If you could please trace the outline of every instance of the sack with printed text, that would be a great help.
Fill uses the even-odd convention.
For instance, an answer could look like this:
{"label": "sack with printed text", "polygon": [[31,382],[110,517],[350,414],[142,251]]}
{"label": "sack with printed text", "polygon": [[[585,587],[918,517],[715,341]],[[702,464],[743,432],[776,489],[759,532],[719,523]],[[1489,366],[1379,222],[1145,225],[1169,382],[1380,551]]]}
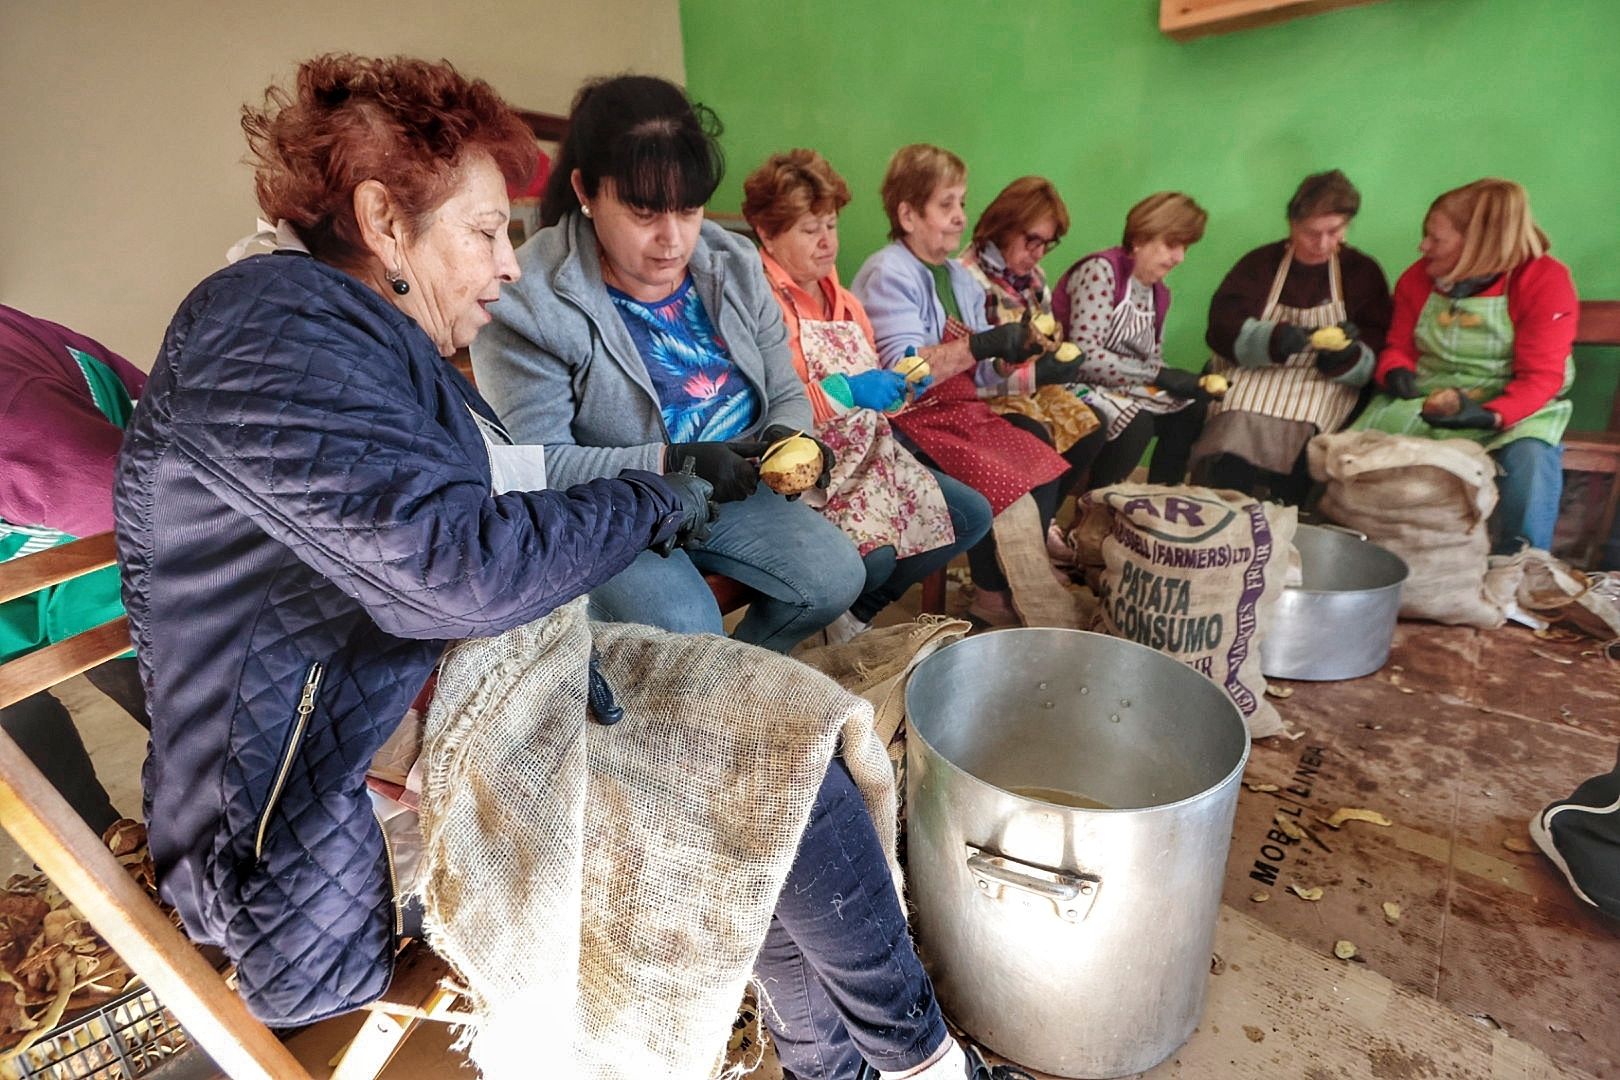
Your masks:
{"label": "sack with printed text", "polygon": [[1192,487],[1170,487],[1126,483],[1086,493],[1081,500],[1082,516],[1072,538],[1100,603],[1095,629],[1155,648],[1204,673],[1225,690],[1242,713],[1253,739],[1282,732],[1282,720],[1265,696],[1259,646],[1285,582],[1297,515],[1294,508],[1259,502],[1238,492]]}

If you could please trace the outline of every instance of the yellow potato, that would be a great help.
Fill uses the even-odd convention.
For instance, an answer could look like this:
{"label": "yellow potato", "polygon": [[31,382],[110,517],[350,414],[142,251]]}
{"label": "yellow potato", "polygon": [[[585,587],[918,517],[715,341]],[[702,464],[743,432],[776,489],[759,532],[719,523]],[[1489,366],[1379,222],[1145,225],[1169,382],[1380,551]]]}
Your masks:
{"label": "yellow potato", "polygon": [[1054,354],[1056,359],[1060,362],[1067,363],[1075,361],[1081,354],[1080,348],[1072,342],[1064,342],[1058,346]]}
{"label": "yellow potato", "polygon": [[815,441],[800,434],[780,441],[769,448],[761,458],[760,477],[772,490],[785,495],[797,494],[810,488],[816,481],[822,470],[822,455],[820,447]]}
{"label": "yellow potato", "polygon": [[1342,350],[1350,344],[1350,340],[1339,326],[1335,325],[1318,329],[1311,334],[1309,341],[1311,347],[1318,351],[1334,352]]}
{"label": "yellow potato", "polygon": [[913,354],[901,358],[894,366],[892,370],[896,373],[902,375],[908,383],[916,383],[929,376],[930,372],[930,364],[919,355]]}
{"label": "yellow potato", "polygon": [[1058,331],[1058,322],[1052,314],[1043,312],[1032,319],[1032,327],[1043,335],[1049,337],[1055,337]]}
{"label": "yellow potato", "polygon": [[1217,373],[1211,373],[1200,377],[1198,384],[1202,389],[1213,397],[1219,398],[1224,396],[1229,388],[1229,382],[1224,376]]}

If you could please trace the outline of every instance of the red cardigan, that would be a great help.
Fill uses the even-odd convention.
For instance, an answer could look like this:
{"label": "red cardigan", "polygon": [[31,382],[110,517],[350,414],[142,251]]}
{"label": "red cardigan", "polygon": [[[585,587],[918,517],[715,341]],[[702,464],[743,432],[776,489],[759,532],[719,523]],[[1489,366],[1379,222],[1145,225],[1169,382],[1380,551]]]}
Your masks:
{"label": "red cardigan", "polygon": [[[1548,254],[1526,262],[1477,295],[1496,296],[1506,293],[1514,334],[1511,378],[1499,396],[1483,405],[1500,416],[1503,429],[1524,419],[1546,405],[1560,390],[1577,331],[1578,300],[1568,267]],[[1418,352],[1414,340],[1417,319],[1435,287],[1419,259],[1400,276],[1394,291],[1394,312],[1385,347],[1378,360],[1377,384],[1387,386],[1387,374],[1397,368],[1417,369]]]}

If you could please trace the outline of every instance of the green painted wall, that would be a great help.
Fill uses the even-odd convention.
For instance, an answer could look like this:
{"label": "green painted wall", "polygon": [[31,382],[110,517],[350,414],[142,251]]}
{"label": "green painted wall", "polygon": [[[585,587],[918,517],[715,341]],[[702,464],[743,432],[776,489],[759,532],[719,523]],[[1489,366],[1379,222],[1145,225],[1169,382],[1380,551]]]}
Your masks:
{"label": "green painted wall", "polygon": [[[1364,193],[1351,241],[1379,258],[1392,281],[1414,258],[1423,212],[1437,193],[1483,175],[1502,175],[1526,184],[1537,215],[1585,297],[1620,299],[1620,0],[1392,0],[1261,29],[1178,43],[1157,31],[1158,0],[681,0],[688,88],[722,117],[729,173],[712,206],[734,212],[744,176],[770,152],[800,145],[820,149],[849,181],[855,198],[843,217],[841,269],[847,279],[886,234],[877,188],[891,151],[908,142],[931,141],[951,148],[968,162],[970,214],[975,215],[1007,181],[1030,172],[1055,180],[1074,217],[1069,237],[1046,261],[1051,275],[1091,250],[1117,243],[1124,213],[1135,200],[1157,189],[1181,189],[1196,197],[1212,215],[1206,236],[1168,281],[1176,295],[1167,330],[1167,353],[1180,367],[1199,367],[1208,297],[1241,253],[1284,234],[1284,203],[1303,174],[1330,167],[1344,168]],[[1598,351],[1580,356],[1576,426],[1602,426],[1620,358]]]}

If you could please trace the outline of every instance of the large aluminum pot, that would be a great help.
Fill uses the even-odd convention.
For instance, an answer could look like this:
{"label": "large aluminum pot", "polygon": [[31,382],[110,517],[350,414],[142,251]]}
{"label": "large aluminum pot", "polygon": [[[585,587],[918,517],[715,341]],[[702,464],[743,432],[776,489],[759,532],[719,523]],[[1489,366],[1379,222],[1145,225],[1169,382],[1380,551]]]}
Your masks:
{"label": "large aluminum pot", "polygon": [[962,640],[918,665],[908,685],[908,867],[918,943],[945,1011],[973,1037],[1021,1065],[1066,1077],[1117,1077],[1152,1068],[1190,1037],[1201,1011],[1237,796],[1250,745],[1241,714],[1218,685],[1158,651],[1125,640],[1071,630],[1031,628],[1002,631]]}
{"label": "large aluminum pot", "polygon": [[1294,541],[1301,558],[1302,584],[1282,590],[1271,625],[1260,645],[1262,674],[1274,678],[1322,681],[1358,678],[1378,670],[1388,660],[1399,612],[1402,586],[1409,572],[1402,558],[1358,535],[1345,531],[1301,524]]}

